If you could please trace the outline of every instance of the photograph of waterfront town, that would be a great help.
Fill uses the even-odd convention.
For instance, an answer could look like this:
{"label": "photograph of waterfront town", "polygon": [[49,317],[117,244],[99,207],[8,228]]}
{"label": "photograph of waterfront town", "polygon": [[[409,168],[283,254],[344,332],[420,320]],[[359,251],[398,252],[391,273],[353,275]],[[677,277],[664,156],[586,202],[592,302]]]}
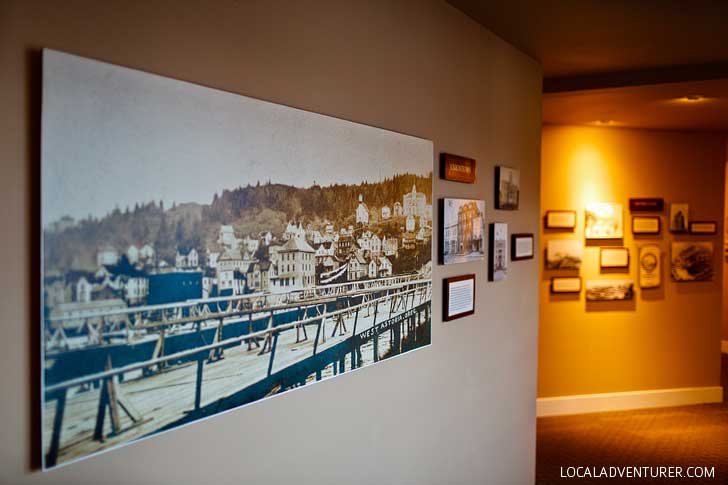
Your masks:
{"label": "photograph of waterfront town", "polygon": [[44,468],[51,468],[274,395],[342,374],[430,344],[432,273],[432,145],[430,141],[48,50],[43,60],[42,167],[42,391]]}

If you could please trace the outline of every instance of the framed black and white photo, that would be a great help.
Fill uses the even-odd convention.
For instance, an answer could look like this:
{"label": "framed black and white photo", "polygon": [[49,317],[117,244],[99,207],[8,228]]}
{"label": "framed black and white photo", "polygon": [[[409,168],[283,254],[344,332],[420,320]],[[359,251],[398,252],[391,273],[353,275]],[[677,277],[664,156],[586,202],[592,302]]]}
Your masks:
{"label": "framed black and white photo", "polygon": [[496,166],[496,209],[503,210],[517,210],[519,207],[520,183],[520,173],[518,169],[501,166]]}
{"label": "framed black and white photo", "polygon": [[717,222],[713,221],[690,221],[689,226],[689,230],[690,234],[697,235],[715,235],[717,232]]}
{"label": "framed black and white photo", "polygon": [[670,215],[669,230],[673,233],[686,233],[689,229],[689,204],[685,203],[670,203]]}
{"label": "framed black and white photo", "polygon": [[445,198],[440,200],[440,261],[444,264],[450,264],[478,261],[485,259],[485,201],[474,199]]}
{"label": "framed black and white photo", "polygon": [[581,240],[575,239],[553,239],[548,241],[546,253],[546,269],[551,270],[578,270],[581,266],[582,261],[583,245]]}
{"label": "framed black and white photo", "polygon": [[608,301],[631,300],[634,296],[634,282],[630,279],[622,279],[618,280],[594,280],[586,282],[586,297],[587,301]]}
{"label": "framed black and white photo", "polygon": [[511,239],[511,260],[516,261],[530,259],[534,257],[534,234],[522,234],[512,234]]}
{"label": "framed black and white photo", "polygon": [[568,229],[572,230],[575,229],[577,221],[577,213],[573,210],[551,210],[546,212],[544,219],[544,224],[546,229]]}
{"label": "framed black and white photo", "polygon": [[632,216],[632,231],[634,235],[659,235],[661,231],[661,218],[658,216]]}
{"label": "framed black and white photo", "polygon": [[475,310],[475,274],[470,274],[461,276],[446,278],[443,283],[444,295],[443,300],[444,304],[443,321],[449,321],[453,320],[474,314]]}
{"label": "framed black and white photo", "polygon": [[618,203],[600,202],[586,204],[585,217],[585,239],[621,239],[623,236],[623,214],[622,205]]}
{"label": "framed black and white photo", "polygon": [[621,268],[629,268],[629,250],[625,247],[602,247],[600,250],[600,267],[609,269],[610,268],[616,269]]}
{"label": "framed black and white photo", "polygon": [[672,242],[671,247],[671,271],[672,279],[677,282],[687,282],[708,281],[712,280],[714,272],[713,265],[713,255],[714,247],[712,242],[688,241],[683,242]]}
{"label": "framed black and white photo", "polygon": [[508,249],[508,227],[506,223],[490,223],[490,237],[489,239],[491,252],[489,262],[489,281],[501,281],[506,279],[507,271]]}
{"label": "framed black and white photo", "polygon": [[550,291],[554,294],[566,294],[581,293],[582,281],[580,277],[552,277],[550,281]]}

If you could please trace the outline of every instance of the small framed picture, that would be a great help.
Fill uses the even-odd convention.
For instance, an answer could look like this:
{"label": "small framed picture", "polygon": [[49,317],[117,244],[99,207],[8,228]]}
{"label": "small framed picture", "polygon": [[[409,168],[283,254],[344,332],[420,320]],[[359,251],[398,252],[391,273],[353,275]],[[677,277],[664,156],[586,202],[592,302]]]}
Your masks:
{"label": "small framed picture", "polygon": [[661,198],[629,198],[629,208],[631,212],[662,212],[664,208],[664,200]]}
{"label": "small framed picture", "polygon": [[632,231],[634,235],[659,235],[661,231],[661,220],[659,216],[632,216]]}
{"label": "small framed picture", "polygon": [[517,210],[519,207],[520,173],[517,169],[501,166],[496,166],[496,201],[496,209],[503,210]]}
{"label": "small framed picture", "polygon": [[511,260],[516,261],[530,259],[534,258],[534,235],[522,233],[523,234],[512,234],[511,239]]}
{"label": "small framed picture", "polygon": [[577,239],[553,239],[548,241],[546,253],[546,269],[551,270],[576,270],[580,269],[582,261],[583,247],[582,241]]}
{"label": "small framed picture", "polygon": [[440,200],[440,248],[439,259],[442,264],[449,264],[471,262],[485,259],[485,201],[474,199],[445,198]]}
{"label": "small framed picture", "polygon": [[444,279],[444,308],[443,321],[450,321],[470,315],[474,314],[475,310],[474,306],[475,296],[475,274],[459,276]]}
{"label": "small framed picture", "polygon": [[712,242],[684,241],[677,242],[673,241],[671,245],[671,252],[670,259],[672,280],[678,282],[707,281],[712,280],[714,272],[713,265],[713,257],[714,247]]}
{"label": "small framed picture", "polygon": [[669,228],[672,233],[684,233],[688,232],[689,224],[689,204],[685,203],[672,203],[670,206],[670,221]]}
{"label": "small framed picture", "polygon": [[441,178],[451,181],[472,184],[476,182],[476,161],[473,159],[446,153],[442,153],[440,157],[441,160],[440,171]]}
{"label": "small framed picture", "polygon": [[576,211],[572,210],[553,210],[551,211],[547,211],[544,219],[545,223],[545,228],[550,229],[569,229],[573,230],[576,226]]}
{"label": "small framed picture", "polygon": [[622,205],[618,203],[602,202],[595,202],[586,205],[585,216],[585,239],[621,239],[623,236],[623,214]]}
{"label": "small framed picture", "polygon": [[629,250],[625,247],[602,247],[600,250],[600,268],[629,268]]}
{"label": "small framed picture", "polygon": [[550,290],[552,294],[575,293],[580,293],[582,284],[581,283],[581,277],[552,277],[551,280]]}
{"label": "small framed picture", "polygon": [[689,224],[689,230],[690,234],[699,235],[715,235],[717,232],[717,223],[714,221],[691,221]]}
{"label": "small framed picture", "polygon": [[488,271],[489,281],[500,281],[505,280],[507,275],[508,241],[507,237],[508,231],[506,223],[490,223],[489,240],[490,244],[489,273]]}
{"label": "small framed picture", "polygon": [[586,297],[587,301],[609,301],[632,300],[634,296],[634,282],[630,279],[624,279],[622,280],[599,280],[587,281],[586,286]]}
{"label": "small framed picture", "polygon": [[646,289],[659,287],[661,283],[661,251],[658,245],[651,244],[642,246],[639,251],[639,279],[640,287]]}

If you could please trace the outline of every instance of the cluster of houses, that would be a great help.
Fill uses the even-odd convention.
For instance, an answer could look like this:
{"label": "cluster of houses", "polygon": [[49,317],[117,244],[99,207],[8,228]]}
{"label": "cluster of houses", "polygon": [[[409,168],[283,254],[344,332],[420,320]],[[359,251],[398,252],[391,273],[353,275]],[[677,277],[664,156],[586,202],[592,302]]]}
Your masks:
{"label": "cluster of houses", "polygon": [[[425,194],[417,192],[413,185],[412,191],[404,195],[402,203],[370,210],[360,195],[355,215],[356,225],[338,228],[330,221],[304,224],[299,221],[290,221],[279,237],[267,232],[238,238],[232,225],[222,225],[215,241],[202,248],[177,248],[174,263],[158,258],[153,244],[131,245],[122,252],[111,246],[99,248],[96,260],[98,268],[95,272],[85,271],[69,271],[64,274],[46,275],[45,288],[46,306],[55,314],[81,316],[85,312],[144,304],[158,304],[193,299],[261,292],[288,292],[318,285],[392,276],[394,263],[403,251],[410,251],[429,242],[432,235],[431,205],[427,204]],[[374,220],[384,221],[397,218],[404,224],[397,234],[383,234]]]}

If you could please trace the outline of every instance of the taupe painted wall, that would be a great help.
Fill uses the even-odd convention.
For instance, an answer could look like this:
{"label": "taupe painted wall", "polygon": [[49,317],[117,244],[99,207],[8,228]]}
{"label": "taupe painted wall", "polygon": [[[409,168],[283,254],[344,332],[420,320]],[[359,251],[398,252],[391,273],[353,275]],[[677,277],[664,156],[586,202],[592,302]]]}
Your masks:
{"label": "taupe painted wall", "polygon": [[[542,209],[576,209],[578,224],[575,233],[542,233],[542,252],[551,238],[584,238],[584,207],[587,202],[620,202],[624,209],[624,238],[622,242],[606,241],[586,244],[579,273],[583,280],[632,278],[637,288],[633,301],[586,303],[584,291],[577,297],[549,294],[550,277],[575,273],[542,270],[539,342],[539,397],[720,385],[720,353],[722,278],[721,264],[725,149],[723,137],[717,135],[608,128],[546,125],[542,131]],[[669,262],[671,241],[713,241],[715,277],[709,282],[676,283],[671,280]],[[656,237],[633,237],[628,202],[630,197],[663,197],[666,203],[662,218],[662,234]],[[688,202],[690,219],[718,221],[719,227],[716,236],[673,235],[668,230],[669,202]],[[662,252],[662,286],[657,289],[639,289],[638,247],[650,243],[659,244]],[[631,264],[628,272],[603,273],[599,267],[599,246],[624,246],[629,249]]]}
{"label": "taupe painted wall", "polygon": [[442,277],[471,272],[477,273],[477,315],[444,326],[437,317],[433,323],[433,346],[404,357],[239,410],[45,474],[31,469],[36,414],[37,342],[37,252],[37,184],[40,69],[38,48],[48,47],[431,139],[436,153],[446,150],[478,159],[479,179],[475,186],[435,181],[435,195],[485,197],[489,221],[493,219],[493,164],[500,161],[521,168],[521,211],[496,215],[514,231],[539,233],[540,66],[441,1],[304,1],[130,2],[114,1],[46,2],[17,0],[0,3],[0,103],[3,107],[0,135],[0,213],[1,237],[0,318],[3,333],[0,339],[0,483],[168,483],[179,484],[218,483],[411,484],[532,483],[534,474],[536,371],[539,259],[511,264],[507,282],[487,283],[484,263],[435,268],[434,314],[440,315]]}

